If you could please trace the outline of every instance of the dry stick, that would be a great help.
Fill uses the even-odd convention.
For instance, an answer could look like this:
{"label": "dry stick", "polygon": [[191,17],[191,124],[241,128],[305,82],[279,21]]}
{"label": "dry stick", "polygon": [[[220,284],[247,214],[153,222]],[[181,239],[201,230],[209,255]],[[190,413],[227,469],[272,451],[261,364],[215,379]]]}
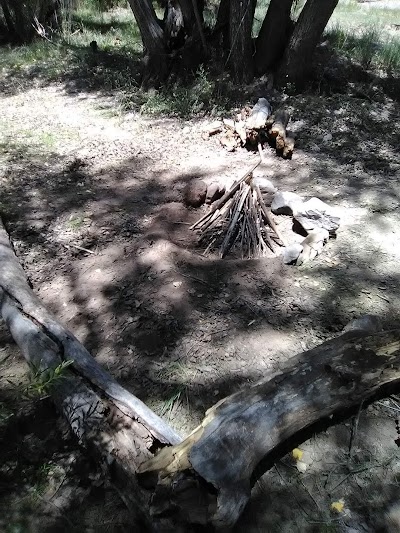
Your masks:
{"label": "dry stick", "polygon": [[234,195],[239,188],[242,182],[246,180],[251,173],[261,164],[261,159],[237,181],[235,181],[230,190],[225,193],[221,199],[216,201],[209,212],[207,213],[191,226],[190,229],[194,229],[199,226],[202,222],[218,209],[225,204],[226,201]]}
{"label": "dry stick", "polygon": [[68,249],[72,247],[77,249],[91,254],[95,254],[95,252],[91,250],[85,248],[78,245],[73,244],[71,243],[67,244],[65,243],[61,243]]}
{"label": "dry stick", "polygon": [[233,202],[233,198],[227,201],[227,202],[222,208],[222,209],[216,211],[209,221],[208,221],[199,228],[204,233],[207,229],[211,229],[211,225],[212,227],[222,215],[223,217],[230,208]]}
{"label": "dry stick", "polygon": [[[264,224],[265,236],[265,240],[266,244],[274,254],[275,256],[275,253],[272,241],[269,235],[268,236],[268,231]],[[259,204],[259,210],[260,216],[262,219],[263,212],[260,205]]]}
{"label": "dry stick", "polygon": [[360,417],[363,406],[363,402],[361,402],[357,413],[355,417],[353,418],[353,422],[351,428],[350,438],[349,445],[349,455],[351,458],[352,452],[353,444],[356,437]]}
{"label": "dry stick", "polygon": [[258,245],[260,253],[259,255],[262,256],[264,255],[264,248],[263,246],[264,242],[262,238],[260,220],[257,214],[257,195],[253,188],[252,195],[253,203],[251,211],[251,213],[255,226],[257,239],[258,241]]}
{"label": "dry stick", "polygon": [[246,200],[246,204],[248,204],[244,210],[243,216],[242,231],[241,239],[242,259],[245,255],[245,248],[247,243],[247,257],[250,258],[251,254],[251,250],[252,238],[250,224],[249,213],[248,208],[249,210],[249,203],[250,195],[248,195]]}
{"label": "dry stick", "polygon": [[245,200],[250,190],[250,185],[245,184],[241,193],[239,197],[239,200],[230,224],[224,240],[221,247],[220,257],[223,258],[229,250],[231,246],[229,244],[231,237],[233,233],[238,219]]}
{"label": "dry stick", "polygon": [[282,243],[284,247],[285,246],[285,242],[276,226],[268,212],[263,200],[260,189],[258,185],[255,185],[255,188],[260,206],[265,218],[270,226]]}
{"label": "dry stick", "polygon": [[250,239],[249,246],[249,257],[257,257],[259,256],[257,231],[256,218],[254,215],[254,210],[255,206],[254,203],[254,199],[251,191],[249,195],[248,208],[248,218]]}

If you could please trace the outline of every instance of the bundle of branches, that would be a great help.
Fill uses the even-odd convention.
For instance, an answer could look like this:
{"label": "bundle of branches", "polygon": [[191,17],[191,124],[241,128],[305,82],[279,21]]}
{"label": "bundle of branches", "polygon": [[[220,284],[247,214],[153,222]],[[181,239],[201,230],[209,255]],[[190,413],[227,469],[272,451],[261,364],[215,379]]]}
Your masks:
{"label": "bundle of branches", "polygon": [[253,173],[259,162],[241,178],[234,183],[221,199],[214,203],[211,209],[194,224],[190,228],[200,231],[200,242],[206,244],[205,255],[212,249],[219,247],[219,254],[221,258],[225,257],[235,244],[240,251],[242,258],[256,258],[265,256],[268,250],[274,251],[274,243],[284,246],[283,240],[264,202],[259,186],[253,180]]}
{"label": "bundle of branches", "polygon": [[205,131],[208,137],[217,133],[224,132],[220,138],[220,142],[228,151],[232,151],[241,146],[251,148],[256,148],[258,144],[268,144],[275,148],[278,155],[286,159],[291,159],[293,152],[295,143],[294,134],[286,130],[290,117],[289,113],[284,109],[278,110],[273,114],[271,105],[266,98],[260,98],[253,108],[245,107],[241,111],[234,119],[225,119],[209,124]]}

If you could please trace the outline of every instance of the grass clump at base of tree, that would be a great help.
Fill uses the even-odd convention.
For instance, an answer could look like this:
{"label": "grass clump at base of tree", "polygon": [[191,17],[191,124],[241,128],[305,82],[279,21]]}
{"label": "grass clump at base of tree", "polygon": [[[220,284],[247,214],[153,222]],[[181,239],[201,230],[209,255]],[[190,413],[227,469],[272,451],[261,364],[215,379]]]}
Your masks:
{"label": "grass clump at base of tree", "polygon": [[[122,2],[113,2],[106,0],[85,0],[64,18],[64,25],[60,31],[50,36],[51,42],[38,37],[29,45],[17,46],[2,46],[0,57],[0,69],[11,90],[19,90],[19,85],[31,85],[31,80],[35,83],[67,82],[69,88],[76,86],[81,90],[97,90],[116,93],[120,101],[119,111],[137,110],[152,115],[169,115],[187,118],[207,113],[216,114],[223,112],[229,104],[227,80],[215,79],[202,67],[184,82],[171,81],[161,89],[145,92],[140,89],[140,84],[142,43],[139,30],[129,7],[121,7]],[[96,41],[99,51],[95,54],[90,46],[91,41]],[[118,5],[107,11],[102,10],[105,5]]]}
{"label": "grass clump at base of tree", "polygon": [[[234,89],[228,77],[215,76],[202,67],[194,74],[186,78],[185,82],[172,80],[159,90],[141,91],[140,84],[142,66],[140,60],[143,49],[139,30],[129,6],[121,0],[82,0],[64,16],[64,25],[59,31],[49,35],[51,43],[38,36],[30,45],[18,46],[3,46],[0,55],[0,66],[3,76],[0,88],[17,91],[34,83],[44,84],[54,82],[63,82],[71,90],[112,92],[119,99],[120,105],[118,111],[137,110],[152,115],[169,115],[187,118],[206,114],[221,115],[231,108],[237,97],[238,88]],[[388,76],[396,76],[400,71],[400,37],[391,28],[399,18],[399,11],[386,9],[367,9],[353,0],[342,0],[338,5],[328,26],[326,36],[330,44],[339,56],[344,56],[367,69],[378,70]],[[255,21],[261,20],[268,3],[258,2]],[[98,48],[97,54],[90,47],[91,41],[96,41]],[[293,4],[298,8],[302,2]]]}

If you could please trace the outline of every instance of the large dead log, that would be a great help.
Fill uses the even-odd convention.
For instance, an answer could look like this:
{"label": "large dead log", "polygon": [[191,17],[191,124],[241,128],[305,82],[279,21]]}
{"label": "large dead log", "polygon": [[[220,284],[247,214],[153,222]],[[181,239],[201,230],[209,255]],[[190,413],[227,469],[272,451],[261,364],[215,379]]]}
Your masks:
{"label": "large dead log", "polygon": [[[236,522],[248,500],[253,482],[286,453],[315,433],[348,417],[373,401],[398,391],[400,387],[400,329],[371,335],[361,330],[349,331],[337,338],[292,358],[285,370],[270,373],[260,382],[223,400],[208,411],[202,424],[183,442],[167,424],[121,386],[100,367],[75,337],[50,314],[32,292],[10,244],[7,233],[0,221],[0,312],[29,364],[44,371],[50,371],[65,361],[73,361],[71,365],[53,385],[50,394],[81,443],[95,452],[130,509],[134,510],[135,524],[137,531],[174,531],[187,533],[204,527],[227,528]],[[161,449],[160,453],[153,457],[154,452]]]}
{"label": "large dead log", "polygon": [[[140,471],[145,475],[156,471],[166,495],[166,486],[170,483],[177,487],[185,478],[185,472],[207,482],[217,494],[217,506],[212,499],[207,512],[216,527],[232,527],[239,517],[249,499],[252,485],[259,476],[274,464],[276,460],[314,434],[342,420],[377,399],[398,391],[400,387],[400,330],[371,335],[356,329],[301,354],[290,361],[287,369],[281,372],[272,373],[265,379],[254,385],[223,400],[208,411],[202,424],[182,443],[171,448],[164,448],[157,456],[141,466]],[[181,502],[174,501],[175,508],[180,504],[187,514],[190,510],[187,497]],[[164,500],[163,507],[165,513],[166,505]],[[210,498],[213,491],[209,489]]]}
{"label": "large dead log", "polygon": [[181,439],[167,424],[138,399],[117,383],[91,356],[75,337],[54,318],[41,303],[29,286],[25,275],[14,253],[6,231],[0,219],[0,312],[13,337],[30,366],[44,376],[67,361],[72,363],[62,374],[60,379],[54,380],[50,393],[60,412],[65,416],[78,440],[87,448],[94,452],[105,468],[110,470],[111,477],[143,531],[153,530],[147,511],[146,495],[137,487],[135,475],[138,466],[151,456],[156,449],[166,444],[178,443]]}

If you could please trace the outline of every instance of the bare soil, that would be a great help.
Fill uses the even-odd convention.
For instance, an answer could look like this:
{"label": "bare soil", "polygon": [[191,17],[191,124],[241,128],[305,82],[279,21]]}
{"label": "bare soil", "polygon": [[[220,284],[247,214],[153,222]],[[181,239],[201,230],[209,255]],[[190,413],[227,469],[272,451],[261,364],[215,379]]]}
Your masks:
{"label": "bare soil", "polygon": [[[380,316],[386,329],[399,324],[400,199],[400,118],[398,102],[377,91],[373,99],[359,95],[268,95],[275,106],[283,102],[293,115],[290,127],[299,137],[292,161],[279,160],[271,149],[257,173],[267,176],[279,189],[295,192],[306,198],[316,196],[336,208],[342,221],[336,240],[331,240],[317,259],[303,267],[285,266],[280,256],[254,260],[205,258],[189,225],[203,213],[182,206],[182,188],[196,176],[208,182],[218,179],[230,183],[252,166],[258,156],[244,150],[227,154],[215,138],[205,141],[200,133],[205,119],[189,121],[167,118],[149,118],[136,113],[117,113],[114,95],[65,90],[60,84],[0,95],[0,205],[18,255],[39,297],[113,375],[157,412],[163,414],[182,435],[189,432],[217,400],[262,377],[265,370],[283,367],[288,357],[333,337],[352,319],[369,312]],[[289,457],[264,476],[255,487],[252,501],[236,531],[388,531],[387,511],[399,500],[400,454],[394,441],[400,406],[391,400],[371,406],[362,414],[349,456],[351,421],[301,445],[307,470],[300,474]],[[90,464],[82,475],[82,456],[46,400],[33,402],[24,398],[25,365],[4,326],[0,332],[0,397],[11,416],[0,421],[5,447],[0,475],[0,513],[5,525],[27,524],[25,531],[129,531],[129,521],[112,490],[99,484]],[[35,450],[17,466],[16,452],[23,452],[25,440],[38,441],[35,465],[48,465],[41,490],[32,476],[22,472]],[[52,421],[48,434],[38,434],[38,425],[18,426],[27,408],[40,421]],[[330,509],[331,502],[344,499],[344,513],[334,514]],[[85,495],[80,510],[72,505],[80,493]],[[57,468],[61,470],[61,486],[54,481]]]}

